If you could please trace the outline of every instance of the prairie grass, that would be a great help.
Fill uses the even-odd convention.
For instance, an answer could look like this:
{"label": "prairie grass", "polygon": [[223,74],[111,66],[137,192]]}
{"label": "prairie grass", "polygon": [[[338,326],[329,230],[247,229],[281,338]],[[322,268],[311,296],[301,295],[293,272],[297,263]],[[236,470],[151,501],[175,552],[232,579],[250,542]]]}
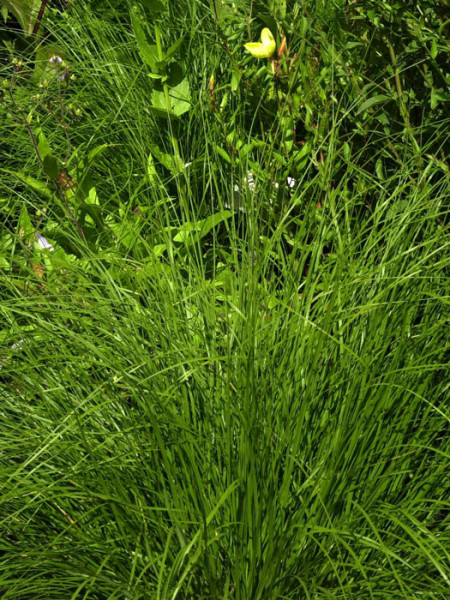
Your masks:
{"label": "prairie grass", "polygon": [[[274,143],[264,143],[245,155],[240,149],[262,132],[246,83],[230,92],[224,113],[211,109],[207,82],[214,71],[218,90],[225,89],[248,35],[246,19],[237,25],[229,56],[209,3],[182,0],[166,18],[162,36],[166,47],[187,32],[185,53],[194,100],[177,131],[179,154],[187,165],[180,174],[148,163],[154,145],[173,155],[167,121],[155,118],[148,109],[153,83],[139,57],[125,3],[83,2],[64,12],[48,12],[47,35],[76,75],[69,100],[83,112],[67,124],[70,146],[84,156],[102,145],[91,171],[100,208],[83,222],[85,242],[61,202],[23,184],[17,172],[38,176],[39,168],[28,132],[4,114],[1,183],[2,251],[0,411],[0,595],[6,600],[300,600],[446,600],[449,596],[450,532],[449,528],[448,225],[449,172],[442,155],[448,135],[448,119],[414,112],[409,132],[399,112],[399,129],[389,135],[375,125],[364,133],[348,126],[359,119],[354,97],[341,88],[330,112],[330,125],[299,173],[289,152],[279,164]],[[338,36],[340,14],[310,1],[307,8],[318,11],[307,40]],[[34,114],[56,154],[68,149],[62,122],[40,108]],[[56,250],[40,249],[30,242],[37,224]],[[27,106],[34,84],[25,81],[18,101]],[[207,231],[195,226],[219,212],[223,216]],[[325,89],[331,94],[335,86],[333,68]],[[353,153],[347,157],[341,139],[343,134]],[[285,190],[288,175],[296,179],[294,188]],[[250,2],[237,2],[237,10],[248,11]]]}

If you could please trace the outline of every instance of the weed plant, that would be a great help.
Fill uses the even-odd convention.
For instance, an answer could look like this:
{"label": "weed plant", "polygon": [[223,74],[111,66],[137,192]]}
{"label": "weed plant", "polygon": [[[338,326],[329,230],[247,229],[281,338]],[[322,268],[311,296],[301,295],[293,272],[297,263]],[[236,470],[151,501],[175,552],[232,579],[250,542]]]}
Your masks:
{"label": "weed plant", "polygon": [[[6,600],[444,600],[449,598],[450,531],[449,527],[448,228],[449,173],[445,151],[448,139],[446,9],[434,1],[288,2],[178,0],[174,3],[82,0],[68,6],[48,4],[37,35],[25,35],[9,2],[3,2],[1,37],[0,170],[0,353],[0,596]],[[256,59],[244,51],[244,43],[257,40],[263,27],[272,30],[278,46],[272,59]]]}

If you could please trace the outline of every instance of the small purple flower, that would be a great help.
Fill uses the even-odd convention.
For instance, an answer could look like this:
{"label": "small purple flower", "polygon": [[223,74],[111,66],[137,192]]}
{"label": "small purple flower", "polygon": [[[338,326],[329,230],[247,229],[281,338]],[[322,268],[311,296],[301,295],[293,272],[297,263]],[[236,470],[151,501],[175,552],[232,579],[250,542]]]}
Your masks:
{"label": "small purple flower", "polygon": [[48,249],[51,251],[55,250],[54,249],[53,245],[48,242],[45,237],[38,233],[37,232],[36,236],[39,247],[43,249]]}

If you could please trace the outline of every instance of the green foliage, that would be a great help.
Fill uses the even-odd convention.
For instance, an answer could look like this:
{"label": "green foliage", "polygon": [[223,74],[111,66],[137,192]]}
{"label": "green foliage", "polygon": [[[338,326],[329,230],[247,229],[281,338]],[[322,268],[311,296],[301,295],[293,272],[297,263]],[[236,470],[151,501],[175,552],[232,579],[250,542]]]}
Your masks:
{"label": "green foliage", "polygon": [[[131,21],[141,57],[151,70],[149,75],[152,79],[161,81],[161,89],[155,88],[152,93],[152,105],[148,108],[155,116],[165,118],[178,118],[189,110],[191,99],[189,81],[183,74],[178,58],[185,36],[183,35],[168,48],[167,52],[163,53],[161,46],[159,28],[155,21],[153,24],[157,41],[154,45],[149,43],[142,24],[148,28],[148,24],[143,19],[142,13],[135,4],[131,11]],[[163,3],[150,1],[143,4],[150,10],[150,16],[153,20],[161,14],[165,7]],[[175,59],[177,63],[177,71],[171,73],[168,68]]]}
{"label": "green foliage", "polygon": [[[444,149],[448,140],[446,10],[437,2],[246,1],[227,2],[82,0],[70,6],[51,4],[39,40],[24,40],[17,14],[8,13],[0,53],[0,398],[0,595],[7,600],[117,600],[121,599],[304,600],[446,599],[449,585],[448,420],[448,222],[449,170]],[[273,32],[277,45],[272,61],[250,57],[243,44],[257,39],[264,26]]]}
{"label": "green foliage", "polygon": [[[10,11],[16,18],[26,35],[31,35],[35,21],[37,17],[41,3],[41,0],[0,0],[6,11]],[[7,16],[7,12],[2,12],[6,21]]]}

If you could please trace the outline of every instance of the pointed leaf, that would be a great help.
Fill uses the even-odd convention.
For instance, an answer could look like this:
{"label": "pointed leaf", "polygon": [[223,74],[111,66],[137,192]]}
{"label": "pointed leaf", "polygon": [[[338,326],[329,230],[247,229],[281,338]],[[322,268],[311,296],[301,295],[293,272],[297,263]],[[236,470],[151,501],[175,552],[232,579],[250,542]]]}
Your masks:
{"label": "pointed leaf", "polygon": [[32,32],[35,19],[39,11],[41,0],[2,0],[2,4],[10,11],[13,13],[24,31],[25,35],[30,35]]}
{"label": "pointed leaf", "polygon": [[158,53],[156,45],[153,45],[148,42],[145,32],[141,25],[139,15],[134,8],[131,12],[131,22],[138,46],[139,52],[144,61],[153,71],[157,70]]}
{"label": "pointed leaf", "polygon": [[389,96],[382,94],[370,98],[361,104],[356,114],[359,114],[379,103],[384,102],[391,99]]}
{"label": "pointed leaf", "polygon": [[167,6],[166,2],[162,0],[142,0],[142,3],[145,9],[147,9],[153,19],[166,10]]}
{"label": "pointed leaf", "polygon": [[171,46],[169,48],[166,52],[163,60],[157,62],[157,67],[160,69],[165,68],[170,61],[175,56],[182,44],[184,40],[185,36],[183,35]]}
{"label": "pointed leaf", "polygon": [[207,218],[196,222],[195,223],[189,222],[183,225],[173,239],[174,242],[183,242],[191,244],[207,235],[211,229],[221,222],[231,217],[235,212],[228,210],[224,210],[214,214]]}
{"label": "pointed leaf", "polygon": [[47,154],[43,161],[43,168],[44,172],[48,177],[52,179],[56,179],[58,175],[59,171],[59,167],[57,159],[51,154]]}

